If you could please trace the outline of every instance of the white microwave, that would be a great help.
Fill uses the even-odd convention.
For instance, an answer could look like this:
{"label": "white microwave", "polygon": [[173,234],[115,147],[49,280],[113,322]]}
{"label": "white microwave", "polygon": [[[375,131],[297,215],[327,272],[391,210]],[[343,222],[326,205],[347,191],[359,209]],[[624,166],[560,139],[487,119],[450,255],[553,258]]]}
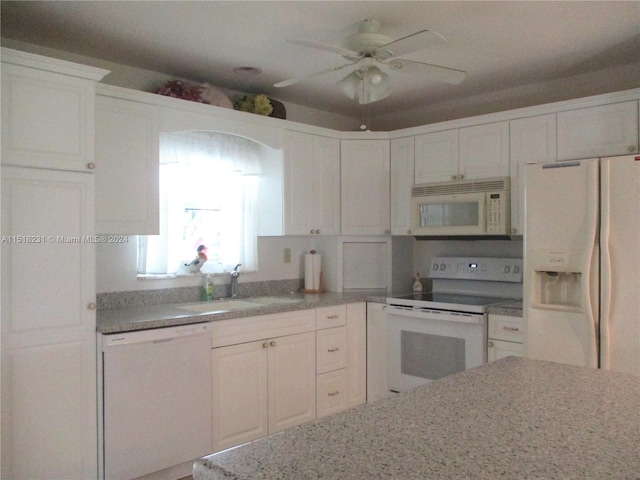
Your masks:
{"label": "white microwave", "polygon": [[412,187],[411,204],[412,234],[418,236],[504,236],[510,234],[510,206],[509,177],[498,177],[488,179],[453,181],[416,185]]}

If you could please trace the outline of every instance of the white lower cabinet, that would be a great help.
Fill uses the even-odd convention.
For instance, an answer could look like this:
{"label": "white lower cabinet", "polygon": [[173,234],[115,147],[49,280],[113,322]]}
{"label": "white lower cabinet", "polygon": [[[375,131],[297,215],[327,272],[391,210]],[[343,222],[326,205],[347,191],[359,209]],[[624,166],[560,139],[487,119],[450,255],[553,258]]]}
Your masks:
{"label": "white lower cabinet", "polygon": [[315,310],[305,310],[218,321],[212,324],[213,408],[213,452],[246,442],[316,419],[316,393]]}
{"label": "white lower cabinet", "polygon": [[488,325],[488,362],[511,356],[523,357],[523,347],[524,337],[522,317],[493,314],[489,314]]}
{"label": "white lower cabinet", "polygon": [[274,338],[213,349],[213,450],[217,451],[256,439],[315,419],[316,415],[315,400],[315,336],[313,332]]}
{"label": "white lower cabinet", "polygon": [[367,345],[366,352],[367,386],[366,384],[367,396],[367,401],[371,402],[389,395],[387,380],[387,333],[386,304],[370,302],[366,304],[366,341]]}
{"label": "white lower cabinet", "polygon": [[350,304],[213,322],[212,358],[213,374],[213,452],[239,445],[348,408],[366,402],[366,303]]}

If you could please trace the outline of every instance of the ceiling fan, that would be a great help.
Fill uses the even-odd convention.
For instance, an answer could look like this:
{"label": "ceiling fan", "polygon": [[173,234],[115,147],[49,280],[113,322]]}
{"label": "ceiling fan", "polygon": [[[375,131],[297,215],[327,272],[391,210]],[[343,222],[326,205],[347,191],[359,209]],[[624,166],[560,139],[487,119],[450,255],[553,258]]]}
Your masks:
{"label": "ceiling fan", "polygon": [[435,39],[447,41],[441,34],[425,29],[395,40],[379,32],[380,22],[373,19],[365,19],[358,24],[357,32],[345,38],[340,47],[336,47],[304,40],[289,40],[293,43],[339,54],[350,62],[324,69],[307,75],[295,77],[275,84],[274,87],[286,87],[313,77],[355,66],[355,70],[336,84],[349,99],[357,98],[360,104],[372,103],[386,98],[391,92],[391,81],[387,71],[403,71],[422,74],[432,80],[453,84],[459,84],[466,78],[466,71],[411,60],[400,57],[425,48]]}

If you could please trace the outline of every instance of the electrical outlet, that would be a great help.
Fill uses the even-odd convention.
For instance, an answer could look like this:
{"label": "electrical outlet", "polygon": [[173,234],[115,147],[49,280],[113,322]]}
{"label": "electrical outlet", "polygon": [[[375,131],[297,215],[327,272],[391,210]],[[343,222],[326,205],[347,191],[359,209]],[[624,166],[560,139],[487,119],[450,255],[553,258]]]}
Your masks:
{"label": "electrical outlet", "polygon": [[285,248],[283,252],[283,262],[286,263],[291,263],[291,249],[289,248]]}

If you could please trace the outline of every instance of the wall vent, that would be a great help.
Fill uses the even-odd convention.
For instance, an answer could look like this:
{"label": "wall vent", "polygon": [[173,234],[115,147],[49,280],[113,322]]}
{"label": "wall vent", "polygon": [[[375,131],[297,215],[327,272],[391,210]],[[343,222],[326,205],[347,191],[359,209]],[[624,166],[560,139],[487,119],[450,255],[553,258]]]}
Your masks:
{"label": "wall vent", "polygon": [[456,194],[473,193],[499,191],[507,191],[509,188],[509,177],[501,177],[497,178],[477,180],[444,182],[429,184],[416,185],[412,187],[412,197],[419,197]]}

